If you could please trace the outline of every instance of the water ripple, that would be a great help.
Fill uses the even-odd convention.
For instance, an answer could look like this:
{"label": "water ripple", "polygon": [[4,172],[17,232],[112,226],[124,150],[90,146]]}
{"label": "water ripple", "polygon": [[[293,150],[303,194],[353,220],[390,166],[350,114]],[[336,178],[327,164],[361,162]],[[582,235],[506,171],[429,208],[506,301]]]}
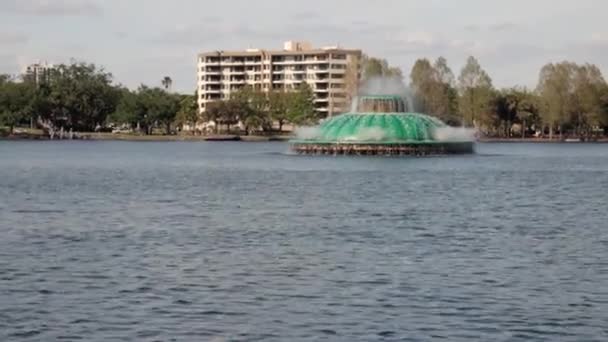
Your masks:
{"label": "water ripple", "polygon": [[285,144],[171,144],[94,143],[90,145],[17,142],[0,145],[3,163],[0,174],[0,341],[108,340],[281,341],[339,340],[350,341],[417,341],[433,339],[451,341],[606,341],[608,321],[608,234],[605,222],[608,150],[592,145],[557,149],[559,145],[480,145],[481,155],[462,158],[399,159],[395,158],[294,158],[284,155]]}

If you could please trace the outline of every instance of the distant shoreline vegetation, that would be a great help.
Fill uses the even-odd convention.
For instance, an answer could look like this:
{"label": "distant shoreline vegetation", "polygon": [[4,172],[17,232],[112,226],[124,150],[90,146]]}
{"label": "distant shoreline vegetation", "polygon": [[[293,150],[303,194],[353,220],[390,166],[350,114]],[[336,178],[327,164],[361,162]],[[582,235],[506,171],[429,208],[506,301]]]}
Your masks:
{"label": "distant shoreline vegetation", "polygon": [[[75,63],[60,65],[35,78],[24,76],[19,80],[6,75],[0,75],[0,136],[13,136],[17,127],[39,128],[48,137],[58,137],[61,132],[128,133],[138,135],[213,134],[259,135],[268,136],[281,134],[285,126],[313,125],[321,118],[314,110],[314,91],[304,82],[294,91],[263,91],[245,87],[233,93],[230,99],[211,103],[204,114],[199,116],[196,91],[193,95],[178,94],[170,91],[172,83],[171,77],[160,78],[160,86],[152,87],[143,85],[134,91],[114,82],[112,74],[93,64]],[[580,65],[570,62],[545,65],[540,71],[538,85],[534,90],[518,87],[503,89],[494,89],[491,79],[474,57],[470,57],[457,79],[443,57],[432,63],[427,59],[418,59],[410,73],[409,85],[405,83],[402,71],[381,59],[364,56],[361,62],[361,80],[346,78],[346,87],[352,90],[351,99],[359,90],[372,89],[373,80],[388,80],[401,91],[409,93],[413,110],[435,116],[453,126],[475,127],[484,139],[526,138],[555,139],[575,138],[585,140],[597,140],[608,135],[608,87],[598,67],[590,64]]]}

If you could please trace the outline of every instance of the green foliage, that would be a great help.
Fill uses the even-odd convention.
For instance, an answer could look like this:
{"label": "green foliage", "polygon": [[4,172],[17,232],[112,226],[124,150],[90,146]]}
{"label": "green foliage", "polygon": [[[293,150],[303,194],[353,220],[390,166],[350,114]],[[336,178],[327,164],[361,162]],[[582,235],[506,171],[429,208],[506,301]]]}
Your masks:
{"label": "green foliage", "polygon": [[5,82],[7,83],[0,84],[0,125],[4,125],[9,127],[9,133],[12,134],[13,128],[21,122],[31,117],[33,108],[33,104],[32,100],[34,92],[34,88],[27,84],[23,83]]}
{"label": "green foliage", "polygon": [[460,98],[459,101],[459,109],[466,125],[470,125],[478,127],[487,127],[492,125],[491,106],[492,99],[494,94],[491,80],[487,73],[483,70],[476,59],[472,56],[467,59],[466,64],[461,71],[458,81],[458,86]]}
{"label": "green foliage", "polygon": [[502,90],[495,93],[492,105],[494,109],[491,117],[494,119],[493,125],[494,134],[506,137],[511,137],[514,133],[512,129],[514,124],[520,124],[521,128],[519,133],[524,137],[526,131],[539,124],[539,118],[538,99],[536,95],[525,89],[512,88]]}
{"label": "green foliage", "polygon": [[279,125],[279,131],[282,131],[283,125],[290,120],[289,119],[288,107],[290,99],[290,94],[282,91],[278,91],[274,90],[268,94],[268,103],[269,113],[270,119],[276,121]]}
{"label": "green foliage", "polygon": [[600,99],[600,107],[599,116],[600,126],[602,126],[603,127],[605,132],[608,131],[608,89],[606,89]]}
{"label": "green foliage", "polygon": [[225,125],[227,130],[233,125],[240,122],[244,127],[247,134],[259,128],[265,131],[271,130],[273,120],[278,121],[280,130],[287,121],[297,125],[313,124],[317,122],[318,116],[314,106],[314,93],[311,87],[304,82],[293,92],[283,92],[275,91],[267,93],[248,87],[242,88],[232,94],[230,99],[210,103],[203,115],[203,120],[216,122],[216,133],[219,125]]}
{"label": "green foliage", "polygon": [[143,116],[143,112],[138,110],[142,107],[138,107],[138,100],[137,93],[132,92],[126,88],[121,88],[118,90],[119,94],[119,101],[116,108],[115,112],[111,113],[107,119],[112,123],[123,124],[127,124],[131,126],[131,128],[135,128],[140,121],[142,120]]}
{"label": "green foliage", "polygon": [[560,136],[569,128],[579,135],[589,135],[595,127],[604,126],[606,122],[602,102],[608,87],[599,69],[594,65],[580,65],[570,62],[564,62],[555,64],[546,64],[541,71],[537,91],[540,97],[540,107],[543,123],[548,126],[551,138],[555,129],[559,131]]}
{"label": "green foliage", "polygon": [[301,125],[314,124],[319,119],[315,111],[314,104],[314,93],[311,87],[306,83],[301,83],[297,90],[289,95],[287,103],[287,111],[290,122],[296,125]]}
{"label": "green foliage", "polygon": [[241,114],[242,115],[243,108],[241,108],[242,103],[238,100],[229,100],[225,101],[220,101],[209,103],[207,109],[202,117],[206,121],[212,121],[216,124],[215,128],[217,133],[219,130],[219,126],[225,125],[227,130],[230,131],[230,126],[234,125],[238,123],[238,115]]}
{"label": "green foliage", "polygon": [[91,131],[105,122],[108,115],[115,111],[120,95],[116,88],[111,85],[112,75],[92,64],[77,63],[69,65],[60,65],[52,74],[48,83],[42,85],[38,92],[39,104],[44,103],[44,111],[38,112],[39,116],[56,127],[70,128],[77,130]]}
{"label": "green foliage", "polygon": [[175,122],[178,126],[183,127],[184,125],[188,125],[192,127],[196,125],[199,120],[199,113],[197,101],[197,94],[193,95],[182,95],[179,105],[179,110],[176,115]]}
{"label": "green foliage", "polygon": [[219,101],[217,102],[213,102],[209,103],[202,117],[204,121],[213,122],[215,123],[215,133],[218,133],[219,129],[219,125],[223,119],[223,117],[227,111],[226,101]]}
{"label": "green foliage", "polygon": [[362,65],[363,77],[363,81],[375,78],[393,78],[402,79],[403,75],[401,69],[397,67],[392,67],[388,64],[387,60],[373,57],[363,56]]}
{"label": "green foliage", "polygon": [[153,126],[160,125],[165,127],[165,134],[171,134],[171,124],[174,120],[179,109],[179,98],[175,95],[167,93],[164,89],[158,88],[153,88],[141,87],[138,94],[139,100],[139,105],[143,107],[144,117],[144,121],[148,127]]}
{"label": "green foliage", "polygon": [[428,59],[421,59],[417,60],[410,74],[411,81],[410,86],[414,93],[415,103],[416,109],[429,114],[434,115],[447,122],[453,122],[458,120],[455,116],[457,109],[457,93],[454,84],[454,76],[445,59],[446,58],[439,57],[433,66]]}
{"label": "green foliage", "polygon": [[[162,87],[151,88],[144,86],[134,91],[115,85],[111,74],[93,64],[71,63],[51,70],[37,80],[24,78],[21,84],[8,75],[0,75],[0,124],[11,129],[32,119],[50,133],[60,128],[82,131],[91,131],[108,124],[125,124],[149,134],[156,128],[163,128],[165,133],[170,133],[173,125],[195,125],[200,119],[229,127],[240,122],[248,132],[260,129],[267,131],[272,129],[272,123],[277,122],[280,129],[288,122],[297,125],[315,124],[320,117],[315,109],[314,92],[304,81],[295,91],[275,91],[265,92],[247,87],[233,93],[231,99],[208,104],[207,110],[199,116],[196,96],[169,93],[173,81],[166,75],[161,81]],[[434,63],[426,59],[417,60],[410,74],[410,85],[415,94],[418,110],[434,115],[451,124],[475,125],[488,135],[516,136],[547,129],[551,137],[555,131],[587,137],[602,128],[608,134],[608,87],[597,65],[566,62],[545,65],[541,70],[536,91],[532,92],[519,88],[495,90],[489,77],[474,57],[470,57],[456,80],[445,59],[440,57]],[[344,81],[346,90],[352,97],[360,87],[359,81],[387,80],[403,84],[401,69],[390,66],[385,59],[362,56],[360,71],[357,62],[350,66]],[[396,89],[394,82],[390,82],[363,89],[363,93],[373,93],[377,90]]]}
{"label": "green foliage", "polygon": [[247,134],[252,130],[260,128],[268,130],[271,126],[270,116],[268,110],[268,100],[266,94],[259,90],[256,90],[250,87],[244,87],[234,93],[229,101],[238,120],[245,126],[245,130]]}
{"label": "green foliage", "polygon": [[1,86],[12,81],[12,77],[10,75],[6,74],[0,74],[0,86]]}
{"label": "green foliage", "polygon": [[129,124],[133,127],[139,126],[145,134],[151,134],[154,127],[164,127],[166,135],[171,133],[171,124],[175,121],[176,115],[180,108],[180,99],[179,95],[171,94],[160,88],[151,88],[142,85],[136,92],[131,92],[123,89],[121,98],[116,110],[111,117],[116,123],[124,123]]}

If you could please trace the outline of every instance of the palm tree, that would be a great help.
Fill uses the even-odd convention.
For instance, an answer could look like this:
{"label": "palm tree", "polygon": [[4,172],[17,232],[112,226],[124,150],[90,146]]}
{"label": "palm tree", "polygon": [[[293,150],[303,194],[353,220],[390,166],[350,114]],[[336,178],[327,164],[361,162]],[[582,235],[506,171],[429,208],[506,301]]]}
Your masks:
{"label": "palm tree", "polygon": [[165,90],[169,91],[172,85],[172,81],[171,77],[167,76],[165,76],[161,81],[161,83],[165,89]]}

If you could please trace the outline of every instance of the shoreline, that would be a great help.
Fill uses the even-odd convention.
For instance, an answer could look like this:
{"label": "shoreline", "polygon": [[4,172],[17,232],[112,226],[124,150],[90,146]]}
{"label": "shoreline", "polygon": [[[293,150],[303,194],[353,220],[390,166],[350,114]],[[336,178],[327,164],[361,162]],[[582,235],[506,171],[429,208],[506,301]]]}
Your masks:
{"label": "shoreline", "polygon": [[551,140],[547,138],[481,138],[475,141],[477,142],[486,143],[539,143],[552,144],[556,143],[573,144],[581,144],[585,143],[589,144],[596,143],[608,143],[608,138],[602,138],[595,140],[585,140],[571,141],[555,139]]}
{"label": "shoreline", "polygon": [[105,133],[75,133],[73,139],[66,138],[62,139],[58,138],[53,139],[41,134],[23,133],[4,136],[0,136],[0,141],[17,141],[21,140],[36,141],[148,141],[152,142],[189,141],[201,141],[214,142],[223,141],[246,142],[260,142],[283,141],[287,141],[293,138],[289,135],[244,135],[228,134],[206,135],[144,135]]}
{"label": "shoreline", "polygon": [[[64,140],[87,141],[149,141],[153,142],[188,141],[195,141],[218,142],[222,141],[245,142],[274,142],[272,141],[284,142],[289,141],[294,136],[285,134],[275,135],[249,135],[227,134],[199,135],[146,135],[111,133],[99,133],[92,132],[88,133],[75,133],[75,139],[52,139],[40,133],[21,133],[10,135],[0,136],[0,141],[15,141],[20,140],[39,141]],[[608,137],[603,137],[595,140],[579,141],[570,141],[555,139],[551,140],[547,138],[479,138],[474,142],[483,143],[536,143],[553,144],[557,143],[578,144],[587,144],[608,143]]]}

